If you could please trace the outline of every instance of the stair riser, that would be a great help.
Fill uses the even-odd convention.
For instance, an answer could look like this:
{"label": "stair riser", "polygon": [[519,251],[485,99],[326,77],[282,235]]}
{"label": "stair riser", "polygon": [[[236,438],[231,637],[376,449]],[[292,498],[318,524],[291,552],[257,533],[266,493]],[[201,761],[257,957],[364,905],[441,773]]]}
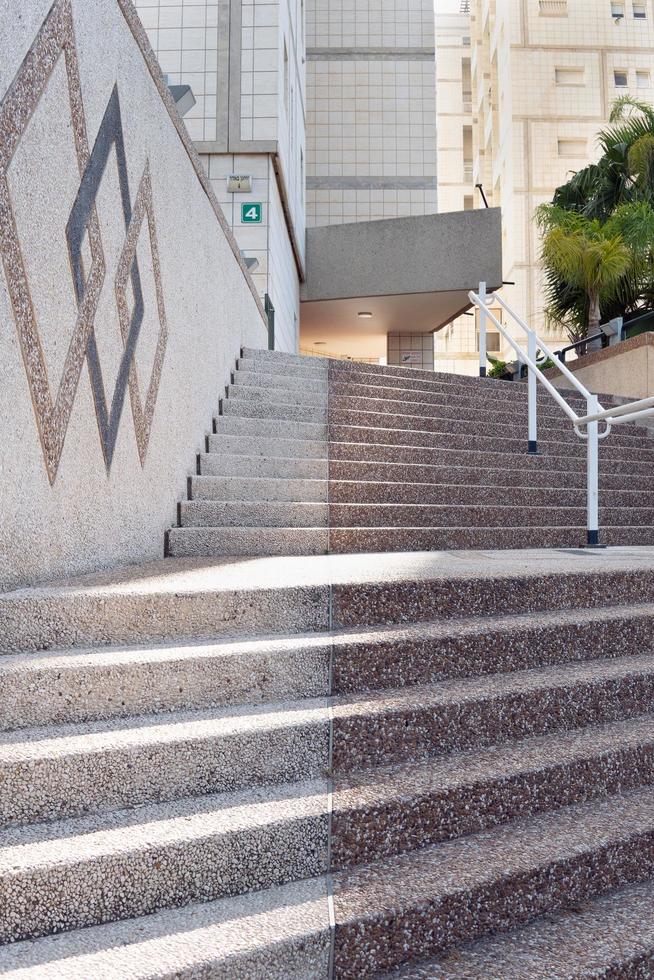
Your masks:
{"label": "stair riser", "polygon": [[339,894],[334,897],[336,920],[334,959],[334,976],[346,980],[355,980],[393,969],[410,960],[423,958],[461,943],[516,927],[546,913],[562,908],[571,903],[593,897],[624,884],[641,881],[654,875],[654,834],[635,834],[630,841],[605,846],[558,861],[544,867],[513,874],[470,891],[463,886],[458,891],[411,908],[394,908],[350,922],[339,922]]}
{"label": "stair riser", "polygon": [[245,418],[286,421],[293,421],[317,424],[325,424],[327,420],[327,409],[322,407],[290,404],[286,403],[280,404],[253,402],[229,398],[222,401],[221,415],[226,417],[235,416]]}
{"label": "stair riser", "polygon": [[494,827],[514,819],[524,819],[537,813],[585,802],[649,785],[654,782],[654,743],[549,767],[542,770],[433,791],[421,796],[344,811],[338,808],[339,779],[334,786],[336,805],[332,819],[331,868],[336,871],[383,859]]}
{"label": "stair riser", "polygon": [[329,629],[329,588],[325,586],[308,586],[299,588],[282,588],[270,591],[199,592],[124,596],[64,595],[56,598],[46,597],[36,600],[18,593],[0,598],[0,653],[36,651],[58,648],[127,645],[177,639],[199,640],[227,636],[234,637],[264,632],[268,635],[309,632]]}
{"label": "stair riser", "polygon": [[229,503],[209,501],[192,501],[180,503],[180,527],[274,527],[281,528],[292,527],[299,528],[322,527],[326,528],[328,524],[328,508],[327,504],[311,503],[281,502],[241,503],[237,502]]}
{"label": "stair riser", "polygon": [[312,389],[310,393],[319,399],[327,398],[329,389],[327,379],[316,376],[312,376],[308,384],[305,377],[288,372],[288,369],[280,369],[273,375],[269,373],[262,373],[247,367],[241,367],[232,373],[232,384],[230,388],[238,389],[241,393],[246,389],[252,389],[258,392],[265,392],[269,390],[282,390],[299,394],[308,394],[308,388]]}
{"label": "stair riser", "polygon": [[[559,527],[578,527],[586,521],[586,506],[575,508],[570,506],[559,508],[545,504],[538,507],[527,508],[516,505],[506,506],[461,506],[396,504],[392,506],[363,504],[329,504],[329,523],[331,528],[422,528],[448,528],[466,525],[470,528],[541,527],[549,525]],[[654,526],[654,511],[641,508],[635,511],[625,508],[605,508],[600,513],[600,526]]]}
{"label": "stair riser", "polygon": [[[183,841],[84,860],[77,864],[31,869],[9,875],[2,883],[9,909],[16,900],[16,914],[0,918],[0,942],[11,942],[143,915],[165,909],[269,887],[325,873],[327,862],[327,818],[325,814],[251,830],[244,830],[199,840]],[[116,882],[115,888],[107,888],[107,882]]]}
{"label": "stair riser", "polygon": [[328,481],[324,480],[233,478],[213,478],[204,476],[191,478],[190,499],[200,501],[268,501],[272,502],[291,501],[299,501],[319,503],[326,503],[328,498]]}
{"label": "stair riser", "polygon": [[0,827],[75,816],[146,803],[154,803],[213,793],[228,792],[250,787],[315,778],[326,774],[329,763],[329,728],[324,712],[313,723],[221,737],[208,736],[187,741],[150,742],[125,748],[111,748],[95,753],[66,753],[19,762],[0,762],[3,796],[0,806]]}
{"label": "stair riser", "polygon": [[576,684],[573,689],[566,687],[508,695],[481,701],[469,701],[437,707],[411,708],[372,715],[346,716],[337,714],[334,720],[333,743],[333,768],[336,773],[426,759],[438,755],[504,743],[512,740],[628,718],[654,710],[654,676],[636,674],[626,679],[607,680],[594,684]]}
{"label": "stair riser", "polygon": [[252,436],[246,438],[242,435],[221,435],[209,435],[209,453],[250,456],[261,456],[273,458],[304,458],[327,459],[327,446],[325,442],[294,439],[281,439]]}
{"label": "stair riser", "polygon": [[280,379],[279,384],[273,387],[267,386],[262,387],[251,384],[242,384],[238,372],[233,383],[227,387],[227,397],[230,402],[273,404],[289,404],[302,405],[312,408],[326,408],[328,401],[328,389],[315,381],[308,391],[306,383],[296,387],[286,384],[285,379]]}
{"label": "stair riser", "polygon": [[202,476],[213,476],[229,478],[288,479],[326,480],[328,476],[328,463],[326,459],[281,458],[268,455],[257,456],[233,455],[222,453],[200,454],[199,467]]}
{"label": "stair riser", "polygon": [[276,378],[282,373],[288,373],[298,378],[323,381],[327,381],[327,365],[316,358],[299,357],[295,360],[291,359],[292,355],[281,355],[276,351],[273,360],[267,360],[255,355],[248,354],[238,360],[236,366],[238,372],[242,371],[255,372],[263,378],[270,375]]}
{"label": "stair riser", "polygon": [[332,586],[332,621],[334,629],[433,621],[474,615],[491,617],[551,610],[604,609],[610,605],[654,602],[654,580],[649,571],[630,572],[610,571],[596,575],[591,573],[534,575],[525,578],[508,574],[491,578],[446,577],[433,581],[342,584],[336,583]]}
{"label": "stair riser", "polygon": [[238,437],[246,444],[252,438],[261,438],[287,440],[304,440],[314,442],[320,441],[325,442],[328,434],[326,425],[290,420],[275,420],[271,417],[238,417],[234,414],[220,415],[215,421],[214,428],[217,435]]}
{"label": "stair riser", "polygon": [[329,548],[329,531],[325,528],[218,527],[192,528],[172,528],[168,535],[168,554],[172,557],[181,557],[262,556],[268,555],[289,556],[302,556],[326,554]]}
{"label": "stair riser", "polygon": [[202,655],[132,662],[96,663],[87,661],[77,665],[73,656],[65,667],[42,658],[28,669],[6,668],[0,657],[0,688],[5,693],[1,729],[6,730],[144,715],[166,712],[278,701],[329,695],[329,649],[281,643],[260,653],[249,651],[241,656]]}
{"label": "stair riser", "polygon": [[[331,528],[329,538],[330,552],[337,554],[376,552],[447,550],[508,550],[530,548],[581,548],[586,546],[587,534],[585,527],[521,527],[510,528],[492,527],[426,528]],[[654,545],[654,527],[602,527],[600,534],[602,544],[613,546],[635,546]]]}
{"label": "stair riser", "polygon": [[439,637],[414,638],[409,636],[396,641],[343,641],[333,644],[332,689],[334,694],[354,694],[413,685],[437,683],[447,679],[490,675],[558,664],[616,657],[634,656],[654,647],[654,616],[634,616],[607,620],[594,619],[573,624],[505,629],[493,628],[492,621],[486,629]]}

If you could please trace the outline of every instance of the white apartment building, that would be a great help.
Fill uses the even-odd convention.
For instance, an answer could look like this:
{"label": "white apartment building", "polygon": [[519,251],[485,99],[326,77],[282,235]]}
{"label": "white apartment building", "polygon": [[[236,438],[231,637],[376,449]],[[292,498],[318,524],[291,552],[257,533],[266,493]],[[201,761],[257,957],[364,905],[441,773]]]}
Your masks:
{"label": "white apartment building", "polygon": [[[275,346],[280,350],[297,351],[299,339],[299,288],[305,272],[305,75],[304,0],[136,0],[136,6],[169,85],[190,85],[197,102],[183,119],[205,164],[212,186],[246,258],[258,263],[251,274],[263,298],[267,294],[275,310]],[[250,189],[233,190],[232,174],[250,179],[239,184]]]}
{"label": "white apartment building", "polygon": [[[474,185],[481,183],[490,204],[502,207],[503,279],[516,284],[505,287],[504,296],[539,333],[556,347],[567,341],[563,333],[545,323],[543,293],[538,262],[539,242],[532,215],[539,203],[550,200],[557,186],[598,156],[597,131],[607,123],[614,98],[627,92],[647,101],[653,99],[654,3],[613,0],[470,0],[468,13],[446,17],[437,11],[439,186],[441,210],[465,206],[466,197],[476,207],[484,206]],[[477,334],[474,318],[462,317],[436,336],[436,365],[439,369],[477,373]],[[469,113],[462,119],[447,115],[449,100],[442,96],[447,86],[453,94],[469,63],[472,99]],[[491,342],[501,360],[513,358],[499,338]],[[472,130],[472,153],[461,153],[466,126]]]}

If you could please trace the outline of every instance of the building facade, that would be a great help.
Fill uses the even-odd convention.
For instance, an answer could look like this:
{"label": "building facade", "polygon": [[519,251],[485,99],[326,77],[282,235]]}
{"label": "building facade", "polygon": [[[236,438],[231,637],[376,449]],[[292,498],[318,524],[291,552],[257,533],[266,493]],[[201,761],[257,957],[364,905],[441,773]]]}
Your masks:
{"label": "building facade", "polygon": [[[475,185],[481,183],[489,203],[502,208],[504,272],[506,299],[542,337],[556,346],[566,337],[546,322],[539,264],[539,240],[533,217],[537,205],[552,198],[555,188],[598,156],[597,131],[607,124],[614,99],[626,93],[651,102],[653,97],[654,3],[628,0],[507,0],[503,3],[470,0],[470,13],[448,18],[437,14],[439,81],[439,189],[442,207],[483,206]],[[477,373],[477,331],[474,319],[464,316],[436,336],[436,364],[439,369]],[[469,112],[464,119],[449,117],[444,85],[455,91],[461,78],[461,92],[469,63],[471,98]],[[491,338],[491,347],[500,359],[512,359],[511,352],[498,336]],[[466,143],[468,128],[473,139]]]}

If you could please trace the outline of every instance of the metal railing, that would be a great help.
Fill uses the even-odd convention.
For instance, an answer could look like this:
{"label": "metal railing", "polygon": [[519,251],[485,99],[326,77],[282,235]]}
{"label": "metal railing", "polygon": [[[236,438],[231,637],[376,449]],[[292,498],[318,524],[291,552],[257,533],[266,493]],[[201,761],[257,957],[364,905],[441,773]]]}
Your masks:
{"label": "metal railing", "polygon": [[[537,363],[537,349],[541,350],[546,357],[555,360],[555,355],[527,324],[517,315],[503,298],[496,294],[488,295],[485,283],[480,283],[478,294],[471,290],[469,298],[479,311],[479,377],[486,377],[486,336],[487,320],[491,322],[528,370],[528,454],[538,454],[538,409],[537,388],[539,381],[571,421],[576,435],[587,442],[587,543],[589,547],[601,547],[599,539],[599,442],[609,435],[613,426],[654,416],[654,396],[604,410],[596,394],[590,393],[562,361],[556,364],[557,368],[586,401],[586,415],[579,416],[561,393],[545,375]],[[491,300],[493,304],[498,304],[527,337],[526,352],[494,314],[488,305]],[[605,423],[606,427],[600,434],[599,423]]]}

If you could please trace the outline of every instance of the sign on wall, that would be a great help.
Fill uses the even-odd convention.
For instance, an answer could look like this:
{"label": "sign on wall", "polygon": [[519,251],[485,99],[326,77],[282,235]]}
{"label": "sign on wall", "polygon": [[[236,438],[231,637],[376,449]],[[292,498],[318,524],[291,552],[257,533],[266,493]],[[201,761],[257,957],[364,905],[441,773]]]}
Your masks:
{"label": "sign on wall", "polygon": [[263,211],[263,205],[259,202],[249,202],[241,205],[241,219],[243,224],[256,223],[262,223]]}

